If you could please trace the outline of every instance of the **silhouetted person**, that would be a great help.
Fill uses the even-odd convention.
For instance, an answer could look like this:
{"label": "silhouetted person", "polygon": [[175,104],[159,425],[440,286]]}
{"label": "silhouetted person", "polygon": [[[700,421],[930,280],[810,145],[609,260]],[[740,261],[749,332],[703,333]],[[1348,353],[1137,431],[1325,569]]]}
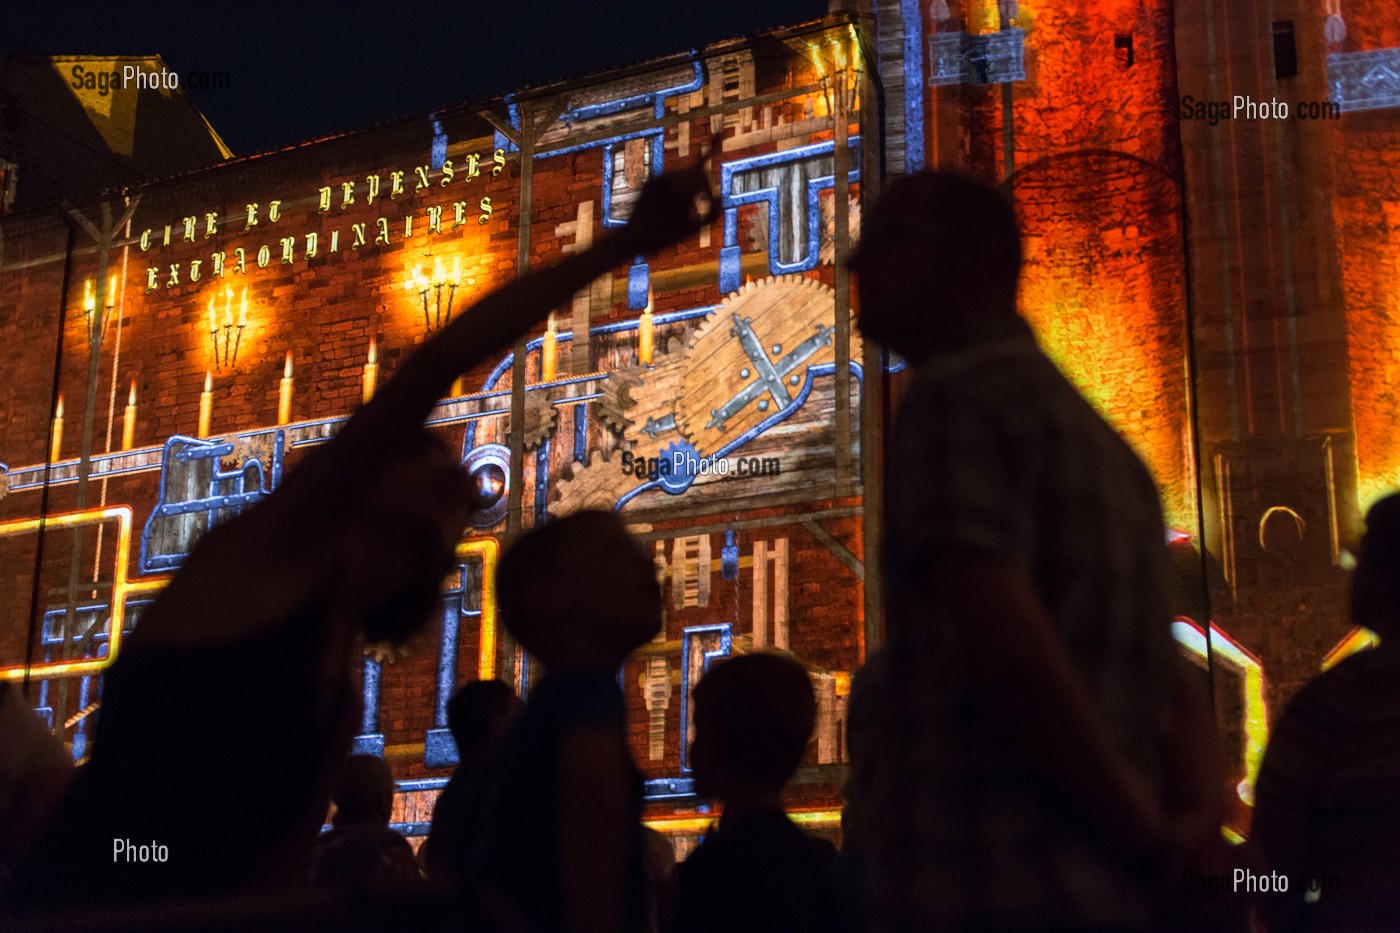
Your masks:
{"label": "silhouetted person", "polygon": [[831,877],[834,846],[805,834],[782,810],[782,791],[799,765],[814,726],[816,705],[809,674],[792,659],[773,654],[752,654],[716,663],[694,689],[695,736],[691,751],[696,793],[721,800],[724,810],[717,826],[678,868],[676,933],[755,933],[780,930],[795,933],[835,930],[836,906]]}
{"label": "silhouetted person", "polygon": [[493,783],[485,829],[471,875],[487,914],[499,928],[537,933],[641,933],[646,927],[647,896],[641,828],[642,782],[626,743],[624,699],[618,684],[618,671],[629,654],[654,636],[661,625],[661,599],[652,560],[613,512],[583,511],[533,529],[505,551],[498,566],[496,589],[501,622],[545,671],[532,689],[519,723],[507,739]]}
{"label": "silhouetted person", "polygon": [[858,275],[861,330],[907,358],[914,371],[891,438],[882,565],[886,580],[890,658],[888,711],[881,717],[868,793],[869,923],[873,930],[1145,929],[1150,921],[1149,886],[1179,846],[1163,806],[1164,749],[1174,648],[1169,632],[1165,536],[1156,487],[1144,465],[1043,354],[1017,309],[1021,242],[1013,208],[997,191],[958,175],[923,173],[891,183],[867,218],[851,267]]}
{"label": "silhouetted person", "polygon": [[674,919],[676,890],[676,868],[674,848],[670,841],[663,833],[643,825],[643,867],[648,889],[647,926],[648,933],[670,933]]}
{"label": "silhouetted person", "polygon": [[861,795],[872,786],[870,777],[857,769],[870,769],[875,763],[875,751],[869,744],[877,739],[877,727],[884,704],[888,703],[888,652],[878,650],[853,677],[847,704],[845,733],[849,765],[847,781],[843,789],[844,804],[841,817],[842,845],[833,865],[833,878],[841,929],[855,933],[865,928],[865,903],[868,891],[868,813],[870,805]]}
{"label": "silhouetted person", "polygon": [[[90,760],[29,855],[15,867],[13,903],[39,907],[223,896],[295,885],[307,876],[311,848],[325,814],[333,775],[349,749],[359,718],[361,642],[405,640],[427,623],[474,505],[471,485],[455,457],[422,424],[456,379],[504,351],[597,276],[684,238],[710,219],[708,171],[697,166],[651,179],[641,192],[626,226],[597,237],[590,248],[507,283],[465,310],[403,362],[390,380],[327,443],[311,448],[273,494],[207,534],[149,608],[104,678],[103,705]],[[167,862],[113,859],[114,840],[165,847]]]}
{"label": "silhouetted person", "polygon": [[491,770],[505,736],[518,718],[522,705],[512,687],[502,681],[493,679],[468,682],[458,687],[449,700],[447,708],[448,725],[457,749],[459,762],[452,776],[436,801],[430,834],[419,853],[431,880],[456,886],[469,869],[471,855],[479,834]]}
{"label": "silhouetted person", "polygon": [[410,885],[423,880],[418,861],[409,843],[389,826],[395,785],[386,760],[374,755],[358,754],[348,758],[331,795],[335,809],[331,829],[318,836],[313,852],[311,880],[317,885],[331,885],[355,891],[366,891]]}
{"label": "silhouetted person", "polygon": [[18,688],[8,682],[0,682],[0,893],[8,887],[10,866],[33,842],[43,825],[60,801],[74,775],[73,762],[62,743],[49,732]]}
{"label": "silhouetted person", "polygon": [[1250,844],[1261,851],[1270,869],[1288,876],[1288,892],[1260,895],[1257,906],[1271,933],[1302,931],[1390,931],[1400,929],[1400,495],[1390,495],[1370,508],[1351,587],[1351,620],[1378,634],[1379,646],[1347,657],[1300,689],[1274,725],[1258,777]]}

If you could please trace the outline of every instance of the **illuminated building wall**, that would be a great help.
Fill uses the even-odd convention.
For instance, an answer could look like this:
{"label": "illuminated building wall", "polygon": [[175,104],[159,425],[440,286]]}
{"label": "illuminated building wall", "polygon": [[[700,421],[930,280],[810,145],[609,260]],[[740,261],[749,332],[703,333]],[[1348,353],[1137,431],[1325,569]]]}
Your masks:
{"label": "illuminated building wall", "polygon": [[[839,264],[858,225],[862,172],[877,164],[863,118],[872,89],[858,78],[859,51],[851,26],[836,20],[336,137],[130,189],[78,207],[6,218],[0,310],[0,456],[1,676],[33,680],[31,698],[82,758],[100,709],[101,668],[117,646],[108,635],[114,616],[130,626],[206,529],[269,493],[309,446],[324,442],[434,329],[523,268],[555,261],[623,222],[644,181],[662,167],[695,158],[713,133],[725,137],[713,160],[721,216],[687,243],[614,270],[576,296],[518,348],[467,374],[429,420],[478,480],[505,488],[474,520],[446,586],[441,615],[395,659],[364,659],[365,710],[355,746],[387,756],[401,784],[395,819],[419,834],[456,755],[445,724],[445,698],[458,681],[495,672],[526,692],[540,673],[495,624],[489,578],[501,545],[521,529],[585,506],[617,508],[654,551],[668,611],[664,631],[623,672],[635,754],[649,781],[650,815],[684,840],[696,830],[685,742],[691,689],[713,658],[770,646],[791,651],[810,668],[820,707],[818,735],[790,801],[816,829],[835,830],[844,747],[844,697],[867,648],[861,405],[884,380],[851,326],[848,283]],[[645,466],[723,458],[729,473]]]}
{"label": "illuminated building wall", "polygon": [[[887,368],[849,325],[849,286],[839,265],[882,168],[955,167],[1004,185],[1027,230],[1022,306],[1050,355],[1143,456],[1161,485],[1179,577],[1178,639],[1191,657],[1213,660],[1241,831],[1269,716],[1326,663],[1372,642],[1345,619],[1343,555],[1365,505],[1400,475],[1396,414],[1400,103],[1400,34],[1381,0],[1343,3],[1344,37],[1321,7],[1229,10],[1192,3],[879,3],[860,34],[840,19],[342,136],[148,185],[81,207],[82,221],[50,211],[5,218],[0,300],[0,663],[11,675],[60,655],[59,634],[97,626],[80,659],[102,651],[120,524],[48,524],[40,553],[36,519],[129,507],[128,624],[208,523],[260,495],[385,379],[444,314],[518,271],[578,249],[623,217],[645,177],[723,134],[715,170],[724,216],[681,247],[617,269],[578,295],[520,348],[468,374],[432,420],[474,474],[506,488],[469,535],[441,617],[393,664],[365,661],[366,713],[356,745],[389,756],[402,786],[395,819],[420,831],[451,758],[442,707],[452,683],[490,668],[527,691],[535,670],[490,622],[490,546],[541,520],[585,506],[617,507],[653,551],[667,606],[665,630],[624,671],[634,752],[649,781],[649,813],[685,842],[703,827],[684,758],[689,690],[713,657],[768,646],[790,649],[809,666],[820,698],[818,734],[790,800],[819,829],[836,822],[849,677],[877,641],[877,483],[865,483]],[[1182,115],[1183,97],[1226,101],[1234,93],[1339,103],[1337,121],[1205,121]],[[36,698],[82,755],[101,696],[97,677],[49,678]],[[759,465],[758,477],[647,473],[647,465],[676,453],[737,458]],[[1290,23],[1298,63],[1297,75],[1278,74],[1273,22]],[[95,311],[110,300],[105,328],[88,326],[86,281]],[[876,67],[887,105],[877,126]],[[80,493],[85,437],[91,477]]]}
{"label": "illuminated building wall", "polygon": [[[1330,139],[1337,191],[1333,204],[1347,314],[1347,327],[1360,497],[1363,507],[1400,484],[1400,373],[1400,128],[1393,105],[1350,113]],[[1375,74],[1376,91],[1369,104],[1395,99],[1400,81],[1400,27],[1389,3],[1348,2],[1340,8],[1347,35],[1334,47],[1340,56],[1358,61]]]}

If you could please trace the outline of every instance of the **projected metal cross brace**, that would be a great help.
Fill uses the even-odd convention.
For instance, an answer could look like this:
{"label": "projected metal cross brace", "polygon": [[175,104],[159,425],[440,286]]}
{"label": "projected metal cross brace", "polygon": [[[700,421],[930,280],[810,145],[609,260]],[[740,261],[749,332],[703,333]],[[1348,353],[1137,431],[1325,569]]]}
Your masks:
{"label": "projected metal cross brace", "polygon": [[[787,406],[792,400],[783,382],[784,378],[820,349],[831,344],[834,328],[820,324],[815,333],[774,364],[751,326],[752,318],[741,318],[737,313],[733,315],[734,325],[730,333],[738,338],[746,354],[754,366],[758,378],[721,406],[711,410],[711,418],[705,427],[722,429],[726,421],[765,393],[770,393],[781,406]],[[781,352],[781,347],[775,347],[774,352]]]}

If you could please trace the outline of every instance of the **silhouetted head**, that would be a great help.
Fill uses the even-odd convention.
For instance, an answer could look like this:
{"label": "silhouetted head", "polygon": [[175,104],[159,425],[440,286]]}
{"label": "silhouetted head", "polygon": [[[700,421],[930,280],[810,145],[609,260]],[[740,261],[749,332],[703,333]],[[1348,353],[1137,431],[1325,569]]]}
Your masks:
{"label": "silhouetted head", "polygon": [[448,726],[453,736],[461,761],[467,762],[489,757],[499,746],[523,706],[513,689],[503,681],[492,679],[467,682],[458,687],[449,700],[447,707]]}
{"label": "silhouetted head", "polygon": [[661,625],[661,596],[652,561],[615,513],[608,511],[581,511],[531,530],[516,541],[503,555],[497,571],[497,600],[503,625],[547,670],[583,666],[618,667],[632,651],[655,636]]}
{"label": "silhouetted head", "polygon": [[946,172],[924,172],[898,179],[888,186],[863,221],[860,240],[847,265],[857,274],[860,331],[917,362],[939,348],[963,345],[999,320],[1016,314],[1016,290],[1021,266],[1020,230],[1012,206],[998,191],[976,180]]}
{"label": "silhouetted head", "polygon": [[790,658],[775,654],[759,653],[717,662],[694,689],[695,736],[690,755],[698,794],[724,799],[736,791],[752,794],[780,792],[801,762],[814,726],[816,706],[811,682],[805,669]]}
{"label": "silhouetted head", "polygon": [[1400,636],[1400,494],[1392,494],[1374,504],[1367,513],[1365,531],[1351,585],[1351,609],[1353,621],[1374,631],[1384,639]]}
{"label": "silhouetted head", "polygon": [[336,826],[387,825],[391,817],[394,787],[392,775],[386,760],[374,755],[356,754],[347,759],[332,794],[332,802],[337,806],[333,822]]}

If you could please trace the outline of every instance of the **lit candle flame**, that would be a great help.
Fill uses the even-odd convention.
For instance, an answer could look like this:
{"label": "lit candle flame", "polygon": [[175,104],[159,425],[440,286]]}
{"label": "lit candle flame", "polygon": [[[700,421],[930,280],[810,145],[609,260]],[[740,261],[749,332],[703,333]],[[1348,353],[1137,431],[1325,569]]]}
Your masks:
{"label": "lit candle flame", "polygon": [[133,377],[131,381],[127,405],[135,407],[137,401],[136,386],[136,381]]}
{"label": "lit candle flame", "polygon": [[93,292],[93,281],[89,279],[84,281],[84,292],[83,305],[85,309],[90,312],[95,308],[95,302]]}
{"label": "lit candle flame", "polygon": [[284,367],[284,378],[291,379],[293,372],[293,356],[292,351],[288,350],[286,353]]}
{"label": "lit candle flame", "polygon": [[[212,371],[206,368],[206,377],[203,390],[206,394],[212,392]],[[134,391],[134,385],[133,387],[133,393]]]}
{"label": "lit candle flame", "polygon": [[54,416],[55,420],[62,420],[64,415],[64,403],[62,393],[58,393]]}
{"label": "lit candle flame", "polygon": [[375,340],[372,336],[369,343],[368,356],[368,362],[372,364],[377,363],[377,349]]}

